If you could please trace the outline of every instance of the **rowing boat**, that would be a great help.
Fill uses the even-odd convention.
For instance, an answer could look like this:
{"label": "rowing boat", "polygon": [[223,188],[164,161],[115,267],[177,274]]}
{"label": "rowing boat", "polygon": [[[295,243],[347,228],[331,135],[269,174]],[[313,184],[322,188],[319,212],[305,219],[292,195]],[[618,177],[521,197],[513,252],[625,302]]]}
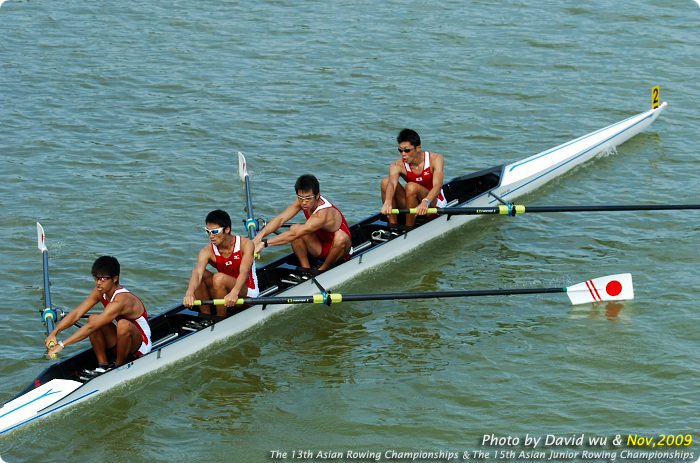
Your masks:
{"label": "rowing boat", "polygon": [[[429,221],[420,222],[412,229],[390,226],[383,215],[376,214],[350,227],[354,252],[353,258],[313,278],[299,267],[294,254],[289,254],[257,269],[257,276],[262,296],[289,297],[291,304],[257,305],[244,308],[231,308],[226,318],[213,320],[181,305],[173,307],[151,319],[153,349],[149,354],[98,376],[85,376],[83,371],[97,367],[95,355],[89,348],[55,363],[45,370],[21,392],[0,409],[0,434],[89,399],[117,385],[154,371],[199,351],[212,344],[244,331],[293,305],[293,297],[307,295],[321,288],[333,288],[367,270],[398,257],[419,246],[475,219],[474,215],[442,215]],[[601,153],[614,148],[647,128],[666,107],[664,103],[657,107],[515,163],[497,166],[450,180],[443,188],[449,207],[485,207],[511,200],[530,192]],[[250,233],[249,221],[245,224]]]}

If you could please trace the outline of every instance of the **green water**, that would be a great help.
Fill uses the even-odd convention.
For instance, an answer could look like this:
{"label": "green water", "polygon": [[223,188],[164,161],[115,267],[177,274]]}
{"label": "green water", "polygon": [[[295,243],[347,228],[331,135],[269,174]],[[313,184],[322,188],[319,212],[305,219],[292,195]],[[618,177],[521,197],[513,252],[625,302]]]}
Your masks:
{"label": "green water", "polygon": [[[47,232],[54,306],[70,309],[93,287],[89,269],[96,256],[109,253],[120,258],[123,282],[156,314],[181,300],[198,250],[207,242],[201,228],[206,213],[218,207],[229,211],[243,234],[245,191],[237,176],[237,150],[248,158],[256,215],[270,219],[293,200],[295,177],[308,171],[319,176],[322,191],[354,223],[380,209],[379,181],[396,155],[395,136],[405,126],[420,132],[424,148],[446,156],[446,179],[531,155],[649,108],[651,86],[658,85],[669,106],[652,127],[610,155],[582,167],[522,200],[531,205],[699,203],[697,139],[700,92],[697,82],[700,11],[696,3],[647,0],[632,4],[600,0],[569,4],[540,1],[312,1],[92,2],[7,0],[0,8],[0,269],[0,401],[10,400],[50,363],[43,354],[41,255],[36,246],[35,222],[41,222]],[[628,451],[627,436],[692,435],[692,445],[667,448],[700,455],[699,382],[700,225],[698,212],[630,212],[484,218],[344,285],[345,292],[381,292],[562,286],[613,273],[633,273],[636,299],[620,307],[570,305],[563,295],[345,303],[328,308],[299,307],[176,365],[0,438],[0,456],[6,461],[145,461],[269,462],[277,450],[289,459],[332,460],[334,453],[369,452],[389,461],[386,452],[453,452],[461,460],[465,453],[512,451],[525,451],[524,437],[607,437],[606,446],[542,445],[543,451],[587,450]],[[516,446],[482,444],[483,435],[521,439]],[[281,248],[264,256],[262,264],[288,251]],[[580,456],[559,461],[604,461]],[[616,448],[610,443],[618,434],[626,440]]]}

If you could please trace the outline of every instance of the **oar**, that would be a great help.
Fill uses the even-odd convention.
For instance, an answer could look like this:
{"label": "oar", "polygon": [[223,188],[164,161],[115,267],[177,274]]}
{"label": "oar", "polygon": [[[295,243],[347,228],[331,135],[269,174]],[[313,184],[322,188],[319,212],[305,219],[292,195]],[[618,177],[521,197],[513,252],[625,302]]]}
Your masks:
{"label": "oar", "polygon": [[[575,206],[527,206],[521,205],[507,204],[490,207],[465,207],[427,208],[427,214],[464,215],[493,214],[509,215],[513,216],[517,214],[530,213],[575,212],[594,212],[617,211],[644,211],[667,210],[695,210],[700,209],[700,204],[680,204],[658,205],[627,205]],[[416,208],[409,209],[392,209],[391,214],[416,214]]]}
{"label": "oar", "polygon": [[245,225],[250,239],[254,238],[258,231],[258,223],[254,218],[251,195],[250,188],[250,184],[246,161],[244,156],[239,150],[238,154],[239,166],[239,175],[245,183],[247,204],[248,217],[245,222]]}
{"label": "oar", "polygon": [[45,308],[40,310],[42,321],[46,326],[47,336],[54,330],[54,326],[57,316],[56,311],[51,306],[48,260],[48,250],[45,243],[45,236],[43,228],[39,222],[37,222],[38,247],[41,252],[42,250],[43,262],[44,299]]}
{"label": "oar", "polygon": [[[343,301],[393,300],[402,299],[418,299],[508,295],[556,293],[565,292],[573,305],[604,301],[623,300],[630,300],[634,298],[634,294],[631,274],[626,273],[596,278],[568,287],[533,288],[453,291],[435,292],[394,293],[358,294],[321,293],[308,296],[277,297],[238,298],[235,305],[255,305],[312,303],[329,305]],[[216,299],[206,301],[196,300],[193,305],[224,305],[224,299]]]}

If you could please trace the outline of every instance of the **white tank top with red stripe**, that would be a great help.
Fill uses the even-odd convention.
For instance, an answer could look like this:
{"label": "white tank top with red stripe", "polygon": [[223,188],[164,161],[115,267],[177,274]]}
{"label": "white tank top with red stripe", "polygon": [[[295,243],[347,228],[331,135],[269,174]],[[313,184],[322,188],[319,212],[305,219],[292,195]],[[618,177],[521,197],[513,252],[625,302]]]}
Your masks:
{"label": "white tank top with red stripe", "polygon": [[[138,297],[134,295],[141,303],[144,312],[136,319],[131,319],[121,316],[116,317],[116,321],[123,319],[127,320],[133,324],[139,331],[141,335],[142,343],[140,347],[134,355],[139,356],[144,355],[151,351],[152,346],[151,341],[151,330],[149,325],[147,312],[144,304]],[[109,301],[107,301],[106,295],[102,293],[102,302],[105,307],[119,294],[126,293],[131,293],[126,288],[122,287],[116,290]]]}

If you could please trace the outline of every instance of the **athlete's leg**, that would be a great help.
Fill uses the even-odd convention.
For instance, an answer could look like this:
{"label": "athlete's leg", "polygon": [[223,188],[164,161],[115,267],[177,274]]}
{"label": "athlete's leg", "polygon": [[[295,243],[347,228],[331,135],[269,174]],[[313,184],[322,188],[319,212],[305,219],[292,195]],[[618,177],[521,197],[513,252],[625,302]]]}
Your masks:
{"label": "athlete's leg", "polygon": [[116,331],[116,338],[117,352],[116,365],[117,367],[123,365],[126,361],[129,355],[135,353],[140,347],[142,343],[142,338],[140,332],[133,323],[126,319],[122,319],[117,322]]}
{"label": "athlete's leg", "polygon": [[[428,189],[414,182],[408,182],[405,190],[406,204],[406,208],[409,209],[417,207],[420,202],[428,195],[429,191]],[[415,225],[416,215],[414,214],[406,214],[406,225],[411,226]]]}
{"label": "athlete's leg", "polygon": [[[299,261],[301,267],[306,268],[310,268],[310,265],[308,255],[310,254],[315,257],[319,256],[322,251],[322,243],[315,233],[309,233],[298,238],[292,241],[291,245],[294,252]],[[294,225],[289,230],[293,230],[300,225]]]}
{"label": "athlete's leg", "polygon": [[324,271],[330,268],[338,261],[344,258],[349,252],[352,246],[350,237],[343,231],[339,229],[334,234],[333,242],[326,256],[323,264],[319,267],[319,271]]}
{"label": "athlete's leg", "polygon": [[[399,183],[397,183],[394,193],[394,197],[393,201],[394,207],[398,209],[402,209],[406,208],[406,195],[404,187]],[[382,203],[386,202],[386,189],[389,183],[389,177],[384,177],[381,183],[381,191]],[[389,214],[387,217],[389,224],[398,224],[397,216],[394,214]]]}
{"label": "athlete's leg", "polygon": [[[107,363],[107,348],[110,348],[116,345],[117,339],[116,326],[112,323],[103,326],[89,335],[89,338],[95,354],[97,358],[98,363]],[[94,313],[88,319],[88,323],[92,317],[97,317]]]}
{"label": "athlete's leg", "polygon": [[[195,291],[195,298],[199,300],[209,300],[213,299],[212,295],[213,291],[213,273],[205,269],[203,275],[202,280],[199,286]],[[208,305],[201,305],[200,308],[200,312],[204,314],[210,314],[212,308]]]}
{"label": "athlete's leg", "polygon": [[[229,275],[219,272],[218,272],[212,277],[213,282],[212,299],[224,299],[236,283],[236,279]],[[217,305],[216,308],[217,316],[225,316],[227,312],[226,306],[222,305]]]}

